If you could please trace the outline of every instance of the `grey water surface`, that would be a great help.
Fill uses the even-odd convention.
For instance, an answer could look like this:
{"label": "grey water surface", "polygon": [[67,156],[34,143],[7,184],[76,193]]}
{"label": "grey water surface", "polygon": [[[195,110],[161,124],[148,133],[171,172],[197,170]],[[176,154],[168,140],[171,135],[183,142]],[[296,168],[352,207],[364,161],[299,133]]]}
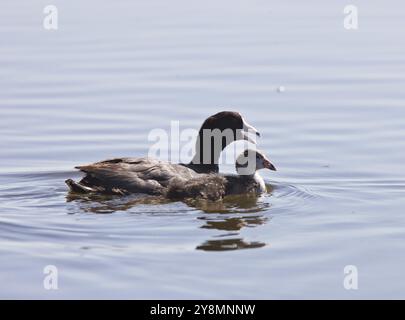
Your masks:
{"label": "grey water surface", "polygon": [[[343,27],[345,1],[282,1],[254,0],[189,1],[183,0],[122,1],[2,0],[0,17],[0,298],[269,298],[405,298],[405,22],[403,1],[356,1],[359,15],[359,30],[348,30]],[[240,111],[262,134],[259,145],[277,167],[278,172],[262,172],[270,192],[258,198],[237,197],[218,204],[201,203],[193,206],[178,202],[168,202],[142,196],[90,199],[69,197],[64,179],[81,177],[73,166],[113,157],[146,155],[151,145],[147,134],[156,127],[169,130],[171,121],[179,121],[180,127],[197,129],[206,117],[223,109]],[[58,10],[58,30],[43,29],[44,6],[54,4]],[[58,290],[46,290],[43,284],[46,265],[54,265],[58,271]],[[344,267],[354,265],[358,271],[358,290],[346,290]]]}

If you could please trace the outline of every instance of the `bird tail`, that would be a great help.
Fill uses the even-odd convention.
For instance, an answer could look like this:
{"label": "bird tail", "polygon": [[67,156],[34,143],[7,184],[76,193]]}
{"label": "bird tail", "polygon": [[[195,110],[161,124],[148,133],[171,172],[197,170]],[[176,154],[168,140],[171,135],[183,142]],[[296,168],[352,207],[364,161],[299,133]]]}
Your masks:
{"label": "bird tail", "polygon": [[68,186],[71,192],[78,193],[88,193],[95,192],[96,190],[92,188],[85,186],[71,179],[67,179],[65,182]]}

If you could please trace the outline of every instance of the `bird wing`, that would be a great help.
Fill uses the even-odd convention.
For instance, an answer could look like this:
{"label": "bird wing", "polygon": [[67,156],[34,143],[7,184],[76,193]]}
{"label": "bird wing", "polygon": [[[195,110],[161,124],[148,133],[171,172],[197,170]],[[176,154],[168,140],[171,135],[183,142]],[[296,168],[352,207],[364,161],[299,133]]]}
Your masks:
{"label": "bird wing", "polygon": [[102,186],[108,190],[116,189],[125,190],[129,192],[139,192],[153,194],[162,194],[172,179],[186,180],[196,175],[194,171],[183,166],[149,158],[116,158],[99,162],[93,164],[75,167],[88,175],[81,181],[86,186],[95,185]]}

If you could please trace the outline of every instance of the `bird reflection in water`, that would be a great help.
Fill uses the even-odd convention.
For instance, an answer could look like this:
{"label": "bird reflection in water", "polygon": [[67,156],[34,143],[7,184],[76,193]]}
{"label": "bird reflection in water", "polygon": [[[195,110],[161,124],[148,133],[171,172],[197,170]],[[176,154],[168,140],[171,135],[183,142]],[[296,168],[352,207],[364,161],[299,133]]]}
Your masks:
{"label": "bird reflection in water", "polygon": [[[240,237],[239,231],[244,228],[253,227],[265,224],[269,219],[262,213],[270,208],[270,204],[264,201],[260,201],[261,197],[266,197],[266,195],[260,197],[253,195],[226,196],[225,200],[214,202],[203,200],[189,199],[184,201],[188,206],[205,212],[198,219],[204,223],[199,228],[221,231],[222,233],[204,242],[196,247],[196,250],[211,251],[223,251],[244,249],[259,248],[266,246],[266,243],[258,241],[248,241]],[[138,205],[163,205],[173,202],[160,196],[152,196],[136,195],[128,197],[106,196],[98,196],[96,195],[86,196],[69,193],[67,197],[68,202],[74,201],[79,204],[81,210],[88,212],[101,214],[112,213],[118,211],[125,211]],[[271,186],[267,186],[269,194],[272,190]]]}
{"label": "bird reflection in water", "polygon": [[247,227],[255,227],[266,223],[268,219],[262,212],[269,209],[270,205],[267,203],[260,202],[258,196],[247,195],[227,197],[223,202],[200,204],[196,206],[198,208],[209,214],[199,217],[204,223],[200,228],[209,229],[225,232],[215,236],[221,239],[211,239],[196,247],[197,250],[212,251],[222,251],[257,248],[264,247],[266,243],[258,241],[248,241],[240,237],[239,231]]}
{"label": "bird reflection in water", "polygon": [[212,251],[221,251],[234,250],[243,249],[260,248],[265,246],[266,244],[263,242],[255,242],[257,241],[252,242],[244,241],[243,239],[239,238],[234,238],[236,239],[213,240],[209,240],[205,242],[201,245],[196,248],[197,250]]}
{"label": "bird reflection in water", "polygon": [[171,201],[167,199],[158,196],[138,195],[122,197],[120,196],[91,195],[84,196],[80,194],[69,193],[66,199],[68,203],[75,201],[79,206],[81,211],[99,214],[108,214],[113,213],[119,211],[126,211],[138,205],[161,205],[171,203]]}

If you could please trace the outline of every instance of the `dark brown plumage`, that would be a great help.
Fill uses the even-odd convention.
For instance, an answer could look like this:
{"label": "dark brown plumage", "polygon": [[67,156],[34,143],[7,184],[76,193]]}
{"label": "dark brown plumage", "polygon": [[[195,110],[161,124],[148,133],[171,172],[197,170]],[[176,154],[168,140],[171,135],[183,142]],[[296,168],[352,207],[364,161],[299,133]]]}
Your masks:
{"label": "dark brown plumage", "polygon": [[259,188],[259,185],[252,176],[225,175],[225,176],[214,174],[203,174],[185,182],[181,182],[177,181],[169,185],[167,193],[165,194],[167,198],[174,200],[193,199],[203,199],[213,201],[222,200],[226,195],[241,194],[251,194],[256,193]]}
{"label": "dark brown plumage", "polygon": [[168,186],[173,179],[177,181],[186,181],[198,174],[192,170],[179,164],[169,164],[165,162],[154,159],[144,158],[122,158],[107,160],[88,165],[75,167],[87,174],[78,184],[69,179],[66,182],[74,192],[86,193],[91,192],[109,194],[119,194],[142,193],[157,195],[161,195],[165,193]]}
{"label": "dark brown plumage", "polygon": [[221,199],[225,196],[226,185],[227,181],[224,177],[216,174],[200,174],[200,175],[185,182],[177,181],[173,181],[168,187],[167,193],[164,195],[168,198],[174,200],[180,200],[192,198],[195,199],[204,199],[214,201]]}

